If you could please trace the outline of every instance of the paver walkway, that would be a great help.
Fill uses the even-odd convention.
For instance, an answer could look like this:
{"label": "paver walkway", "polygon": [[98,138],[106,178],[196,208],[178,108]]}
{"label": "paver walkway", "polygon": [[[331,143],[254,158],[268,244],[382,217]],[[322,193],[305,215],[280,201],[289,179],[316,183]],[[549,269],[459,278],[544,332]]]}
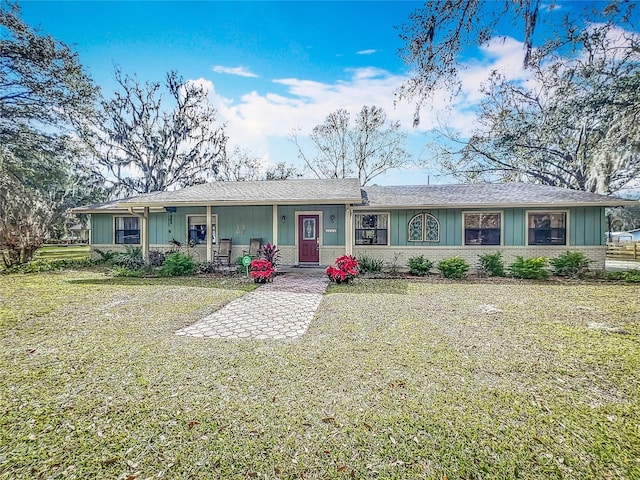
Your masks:
{"label": "paver walkway", "polygon": [[216,312],[204,318],[195,324],[177,331],[176,335],[206,338],[239,338],[274,339],[297,338],[305,333],[320,303],[329,281],[325,275],[288,273],[275,277],[272,283],[266,284],[234,300]]}

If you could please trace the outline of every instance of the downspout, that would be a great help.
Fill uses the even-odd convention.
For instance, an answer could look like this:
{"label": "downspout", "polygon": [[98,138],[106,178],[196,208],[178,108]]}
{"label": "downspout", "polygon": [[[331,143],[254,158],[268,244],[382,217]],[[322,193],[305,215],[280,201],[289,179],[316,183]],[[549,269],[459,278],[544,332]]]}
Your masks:
{"label": "downspout", "polygon": [[206,248],[206,254],[207,262],[213,262],[212,238],[212,234],[211,211],[211,205],[206,205],[206,235],[205,239],[207,247]]}
{"label": "downspout", "polygon": [[133,207],[128,207],[128,211],[131,215],[142,219],[141,237],[141,241],[142,255],[145,261],[148,259],[149,249],[149,227],[148,223],[149,215],[149,207],[145,207],[142,214],[134,212]]}

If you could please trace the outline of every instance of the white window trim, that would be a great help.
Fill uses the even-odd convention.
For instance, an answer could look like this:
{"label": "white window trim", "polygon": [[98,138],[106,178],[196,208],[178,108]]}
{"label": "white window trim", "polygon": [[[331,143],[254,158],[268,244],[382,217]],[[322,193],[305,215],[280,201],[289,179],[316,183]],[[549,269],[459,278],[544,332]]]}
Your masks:
{"label": "white window trim", "polygon": [[[189,242],[189,221],[190,217],[200,217],[204,216],[206,220],[206,213],[204,214],[186,214],[186,221],[185,226],[186,230],[186,234],[185,238],[187,243]],[[217,240],[219,237],[219,233],[218,214],[211,214],[212,224],[216,224],[216,241],[211,243],[213,245],[217,245]],[[205,243],[199,244],[197,245],[206,245],[206,241]]]}
{"label": "white window trim", "polygon": [[[423,212],[413,215],[407,224],[407,241],[417,243],[439,243],[440,241],[441,223],[440,225],[439,219],[432,214],[428,212]],[[436,240],[432,240],[426,239],[426,217],[428,216],[432,217],[436,221],[438,228],[438,235]],[[414,240],[410,239],[410,225],[413,220],[418,216],[422,216],[422,231],[420,240]]]}
{"label": "white window trim", "polygon": [[[124,214],[114,214],[113,216],[112,245],[142,245],[142,219],[136,215]],[[138,227],[140,242],[136,244],[124,244],[126,243],[118,244],[116,242],[116,233],[117,227],[116,223],[118,218],[138,218]]]}
{"label": "white window trim", "polygon": [[[504,211],[493,210],[491,211],[462,211],[462,238],[461,245],[464,247],[479,247],[492,248],[504,246]],[[476,214],[477,215],[496,214],[500,215],[500,243],[497,245],[471,244],[466,244],[466,239],[465,216],[469,214],[470,215]]]}
{"label": "white window trim", "polygon": [[[538,209],[534,210],[526,210],[524,221],[525,235],[524,246],[535,248],[562,247],[570,245],[570,210],[557,210]],[[529,214],[560,214],[565,213],[565,242],[563,245],[557,244],[537,244],[529,245]]]}
{"label": "white window trim", "polygon": [[390,245],[390,226],[391,216],[389,211],[383,212],[385,211],[356,211],[355,213],[354,211],[353,227],[352,231],[353,235],[352,245],[357,247],[368,246],[361,244],[356,244],[356,239],[355,230],[357,229],[356,224],[356,215],[387,215],[387,243],[385,244],[367,245],[370,247],[382,247]]}

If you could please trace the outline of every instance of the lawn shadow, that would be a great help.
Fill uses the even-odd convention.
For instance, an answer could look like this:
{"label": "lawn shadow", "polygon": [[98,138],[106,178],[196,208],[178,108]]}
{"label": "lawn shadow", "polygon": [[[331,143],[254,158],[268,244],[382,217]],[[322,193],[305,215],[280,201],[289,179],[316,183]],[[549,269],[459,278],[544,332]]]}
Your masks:
{"label": "lawn shadow", "polygon": [[67,281],[66,283],[82,285],[124,286],[166,286],[187,287],[212,288],[234,290],[251,291],[258,287],[253,283],[248,283],[246,280],[234,277],[150,277],[146,278],[126,277],[107,277],[105,278],[77,279]]}
{"label": "lawn shadow", "polygon": [[403,279],[373,278],[359,278],[348,284],[339,284],[331,283],[326,292],[328,294],[347,293],[352,294],[389,294],[404,295],[408,293],[409,282]]}

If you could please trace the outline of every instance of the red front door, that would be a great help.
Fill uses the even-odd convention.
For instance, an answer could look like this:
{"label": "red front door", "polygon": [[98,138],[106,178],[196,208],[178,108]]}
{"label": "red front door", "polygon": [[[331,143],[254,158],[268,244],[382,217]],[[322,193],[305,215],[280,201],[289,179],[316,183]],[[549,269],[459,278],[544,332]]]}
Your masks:
{"label": "red front door", "polygon": [[319,215],[300,215],[298,218],[298,234],[299,256],[299,262],[304,263],[319,263]]}

